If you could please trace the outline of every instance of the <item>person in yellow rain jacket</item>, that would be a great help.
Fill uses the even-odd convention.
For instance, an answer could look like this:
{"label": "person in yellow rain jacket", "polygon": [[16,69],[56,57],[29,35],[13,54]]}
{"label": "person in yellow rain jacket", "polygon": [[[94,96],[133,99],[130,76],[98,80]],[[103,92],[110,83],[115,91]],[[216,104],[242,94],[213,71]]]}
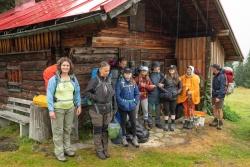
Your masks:
{"label": "person in yellow rain jacket", "polygon": [[200,85],[199,87],[200,82],[199,75],[198,77],[195,73],[194,75],[194,67],[192,66],[188,66],[187,69],[186,74],[180,77],[181,82],[183,87],[181,94],[178,96],[177,101],[178,104],[181,103],[183,104],[184,111],[184,115],[185,121],[183,127],[183,128],[188,129],[192,129],[193,127],[193,118],[194,114],[195,106],[196,105],[200,103]]}

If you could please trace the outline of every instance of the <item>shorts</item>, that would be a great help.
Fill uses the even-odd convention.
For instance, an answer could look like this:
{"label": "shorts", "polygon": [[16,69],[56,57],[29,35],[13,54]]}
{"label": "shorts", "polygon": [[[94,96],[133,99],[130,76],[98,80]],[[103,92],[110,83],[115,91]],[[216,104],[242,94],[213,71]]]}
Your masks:
{"label": "shorts", "polygon": [[220,101],[218,102],[215,101],[216,98],[213,98],[212,100],[212,104],[215,109],[222,109],[224,104],[224,99],[220,99]]}

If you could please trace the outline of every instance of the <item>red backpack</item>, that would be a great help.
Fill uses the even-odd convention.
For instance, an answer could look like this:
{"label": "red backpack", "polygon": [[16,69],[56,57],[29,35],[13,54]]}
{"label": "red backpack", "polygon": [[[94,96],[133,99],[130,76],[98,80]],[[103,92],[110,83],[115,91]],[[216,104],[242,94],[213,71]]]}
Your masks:
{"label": "red backpack", "polygon": [[43,78],[45,82],[45,87],[47,91],[47,89],[49,79],[55,75],[57,70],[57,64],[53,64],[55,65],[52,65],[46,68],[43,73]]}
{"label": "red backpack", "polygon": [[223,70],[224,70],[224,74],[226,79],[226,94],[230,94],[233,93],[234,87],[234,72],[232,68],[230,67],[224,67]]}

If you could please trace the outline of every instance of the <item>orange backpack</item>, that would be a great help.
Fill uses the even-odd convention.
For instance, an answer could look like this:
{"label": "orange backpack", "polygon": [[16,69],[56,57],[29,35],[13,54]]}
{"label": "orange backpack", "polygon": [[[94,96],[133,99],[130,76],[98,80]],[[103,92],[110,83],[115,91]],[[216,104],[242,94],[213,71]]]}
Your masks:
{"label": "orange backpack", "polygon": [[57,64],[53,64],[55,65],[52,65],[46,68],[43,73],[43,78],[45,82],[45,88],[47,89],[49,79],[55,75],[57,70]]}

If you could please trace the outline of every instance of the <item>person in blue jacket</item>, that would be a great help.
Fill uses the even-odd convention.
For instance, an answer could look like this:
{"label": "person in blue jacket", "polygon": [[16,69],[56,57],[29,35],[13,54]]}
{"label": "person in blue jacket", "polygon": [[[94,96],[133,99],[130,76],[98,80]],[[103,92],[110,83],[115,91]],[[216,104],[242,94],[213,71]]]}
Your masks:
{"label": "person in blue jacket", "polygon": [[132,138],[132,143],[135,147],[139,147],[137,135],[136,137],[136,115],[135,110],[137,105],[139,101],[139,96],[140,96],[138,87],[132,77],[132,70],[129,68],[124,68],[124,73],[122,77],[116,84],[116,88],[115,90],[116,94],[116,98],[118,107],[118,111],[120,112],[121,116],[121,120],[122,136],[123,134],[122,140],[122,144],[127,148],[128,144],[126,137],[126,128],[127,114],[129,117],[130,123],[131,123],[133,139]]}
{"label": "person in blue jacket", "polygon": [[226,77],[223,70],[221,69],[220,65],[216,64],[212,64],[214,65],[211,65],[211,70],[214,76],[213,78],[212,85],[212,99],[213,111],[214,119],[209,125],[213,127],[215,127],[219,130],[222,130],[223,122],[223,110],[224,100],[226,93]]}
{"label": "person in blue jacket", "polygon": [[81,112],[81,107],[80,88],[79,84],[73,72],[73,65],[70,59],[66,57],[63,57],[57,61],[57,72],[54,76],[49,79],[47,90],[47,98],[49,114],[51,121],[52,130],[54,146],[55,146],[54,151],[56,158],[60,161],[66,161],[65,155],[70,156],[74,156],[75,154],[71,147],[70,141],[70,137],[75,111],[78,116]]}

